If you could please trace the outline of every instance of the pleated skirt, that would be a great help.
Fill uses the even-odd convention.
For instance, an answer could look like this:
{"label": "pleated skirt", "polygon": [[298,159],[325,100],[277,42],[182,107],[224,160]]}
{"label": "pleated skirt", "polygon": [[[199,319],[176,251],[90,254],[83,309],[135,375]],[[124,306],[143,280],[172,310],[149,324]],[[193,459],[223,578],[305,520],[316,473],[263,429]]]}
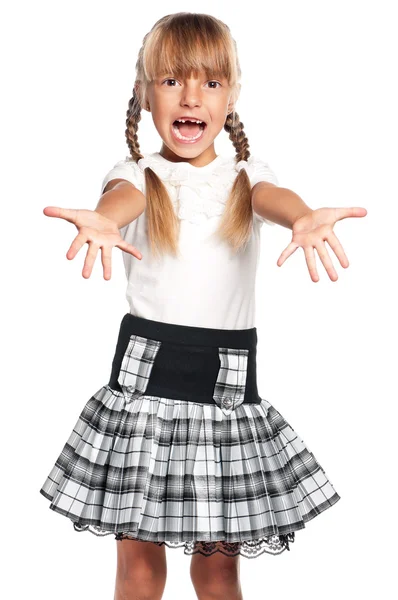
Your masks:
{"label": "pleated skirt", "polygon": [[275,555],[289,549],[297,531],[303,529],[309,521],[336,503],[340,498],[319,462],[300,436],[271,403],[259,396],[257,388],[257,329],[230,330],[186,326],[149,320],[127,313],[121,321],[109,382],[94,393],[84,406],[70,434],[39,491],[50,503],[49,508],[69,518],[77,532],[87,531],[100,536],[113,535],[117,541],[134,540],[184,549],[185,554],[201,553],[207,557],[219,551],[228,556],[257,557],[264,553]]}

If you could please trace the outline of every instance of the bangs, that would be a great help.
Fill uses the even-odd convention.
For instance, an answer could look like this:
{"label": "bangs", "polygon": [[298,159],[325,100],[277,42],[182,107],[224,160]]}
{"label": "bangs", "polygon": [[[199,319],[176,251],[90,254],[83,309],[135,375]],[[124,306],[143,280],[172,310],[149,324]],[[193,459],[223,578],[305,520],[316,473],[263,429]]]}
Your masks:
{"label": "bangs", "polygon": [[204,72],[207,78],[226,78],[231,86],[235,84],[239,76],[237,70],[236,49],[228,31],[223,23],[215,21],[212,17],[190,13],[180,13],[173,16],[168,22],[163,19],[161,27],[154,28],[146,43],[143,55],[143,66],[145,78],[149,82],[165,75],[172,75],[180,79],[190,78],[191,73],[194,77],[198,77],[200,72]]}

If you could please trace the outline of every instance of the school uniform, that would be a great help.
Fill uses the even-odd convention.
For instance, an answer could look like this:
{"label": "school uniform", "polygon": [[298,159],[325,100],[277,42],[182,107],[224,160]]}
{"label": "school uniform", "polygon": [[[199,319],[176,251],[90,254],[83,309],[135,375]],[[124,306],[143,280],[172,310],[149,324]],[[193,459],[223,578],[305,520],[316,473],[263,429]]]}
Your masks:
{"label": "school uniform", "polygon": [[[270,402],[260,396],[257,386],[257,330],[255,326],[255,284],[262,226],[274,224],[253,212],[253,232],[244,250],[234,254],[228,244],[214,235],[239,168],[233,157],[219,156],[202,168],[184,162],[172,163],[155,151],[136,163],[129,157],[118,162],[104,177],[101,192],[112,178],[128,179],[145,194],[144,169],[149,165],[164,182],[180,222],[179,256],[152,257],[149,247],[145,212],[120,230],[122,237],[143,252],[142,261],[123,252],[127,281],[126,298],[130,309],[121,320],[109,381],[89,398],[40,492],[50,503],[50,508],[72,520],[75,531],[88,531],[100,536],[113,534],[116,540],[133,539],[184,549],[185,555],[200,552],[207,557],[217,551],[232,556],[238,554],[253,558],[265,553],[278,554],[289,549],[296,531],[341,499],[320,464],[298,434]],[[245,165],[252,187],[259,181],[279,182],[267,163],[252,156]]]}

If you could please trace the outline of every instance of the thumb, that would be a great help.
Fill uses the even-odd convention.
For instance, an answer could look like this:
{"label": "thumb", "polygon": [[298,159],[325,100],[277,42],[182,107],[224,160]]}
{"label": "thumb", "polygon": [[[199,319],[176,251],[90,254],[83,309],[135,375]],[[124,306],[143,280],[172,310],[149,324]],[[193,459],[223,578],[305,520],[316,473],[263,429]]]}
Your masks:
{"label": "thumb", "polygon": [[75,223],[77,219],[78,209],[69,209],[60,207],[52,206],[48,206],[43,209],[43,214],[50,217],[61,218],[67,220],[68,222]]}
{"label": "thumb", "polygon": [[344,207],[340,208],[334,208],[336,221],[341,220],[345,218],[356,217],[363,217],[367,215],[367,210],[362,207]]}

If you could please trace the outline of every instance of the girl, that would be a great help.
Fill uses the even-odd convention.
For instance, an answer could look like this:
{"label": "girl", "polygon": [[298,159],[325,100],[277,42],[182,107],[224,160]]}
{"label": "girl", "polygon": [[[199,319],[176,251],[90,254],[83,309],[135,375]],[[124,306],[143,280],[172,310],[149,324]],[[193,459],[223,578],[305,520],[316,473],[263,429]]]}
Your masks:
{"label": "girl", "polygon": [[[267,163],[250,155],[248,141],[235,108],[240,89],[240,70],[235,43],[226,24],[209,15],[183,12],[162,17],[144,38],[136,66],[137,75],[127,113],[126,137],[130,155],[116,164],[104,178],[96,211],[46,207],[43,214],[73,222],[79,231],[66,256],[71,260],[86,242],[89,246],[82,276],[89,278],[100,247],[105,280],[111,277],[111,248],[122,249],[128,282],[127,293],[130,309],[121,321],[109,382],[92,395],[39,492],[50,501],[50,508],[72,520],[75,530],[116,537],[118,558],[115,599],[134,597],[162,598],[166,575],[165,545],[192,555],[191,578],[198,597],[241,599],[238,558],[283,553],[308,522],[341,499],[313,454],[278,410],[258,393],[256,375],[255,281],[261,225],[277,223],[292,230],[292,240],[278,260],[279,267],[298,248],[302,246],[312,281],[318,281],[314,252],[315,247],[331,280],[338,279],[323,241],[327,240],[344,268],[349,263],[333,229],[337,220],[367,215],[363,208],[324,208],[312,210],[293,192],[281,187]],[[150,113],[162,141],[160,152],[141,154],[137,133],[142,108]],[[215,154],[214,140],[225,128],[236,151],[234,158]]]}

